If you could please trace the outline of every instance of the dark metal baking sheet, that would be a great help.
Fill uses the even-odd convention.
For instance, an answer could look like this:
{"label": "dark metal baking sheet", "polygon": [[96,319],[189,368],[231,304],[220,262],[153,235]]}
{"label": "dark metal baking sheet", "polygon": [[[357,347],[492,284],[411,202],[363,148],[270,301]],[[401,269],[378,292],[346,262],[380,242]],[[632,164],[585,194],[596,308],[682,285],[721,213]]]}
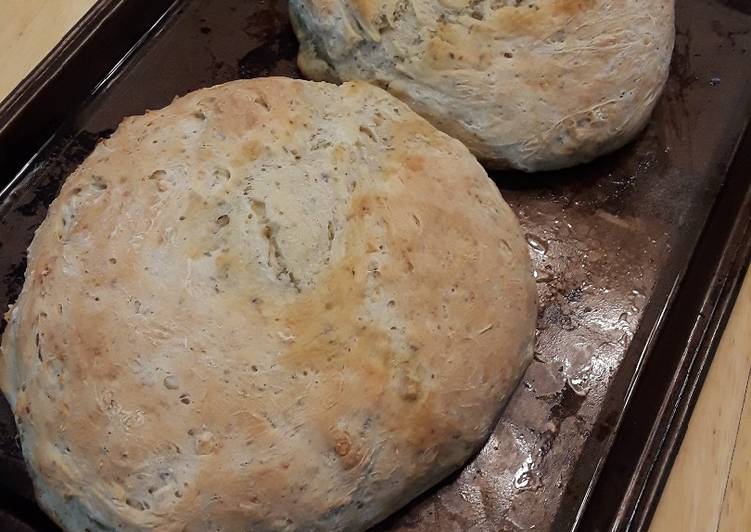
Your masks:
{"label": "dark metal baking sheet", "polygon": [[[459,473],[376,528],[385,531],[477,531],[638,529],[645,525],[731,303],[748,257],[749,141],[735,154],[751,110],[751,14],[741,1],[684,0],[677,7],[678,34],[670,82],[650,124],[636,142],[591,164],[565,171],[534,175],[496,173],[492,176],[522,221],[535,263],[540,302],[536,356],[487,446]],[[103,0],[30,78],[0,108],[0,186],[8,184],[0,198],[0,305],[4,307],[16,297],[22,283],[25,249],[64,178],[123,117],[163,106],[175,96],[200,87],[238,78],[268,75],[299,75],[294,62],[297,47],[282,0]],[[6,404],[0,412],[0,489],[7,490],[0,507],[38,531],[50,526],[34,505]]]}

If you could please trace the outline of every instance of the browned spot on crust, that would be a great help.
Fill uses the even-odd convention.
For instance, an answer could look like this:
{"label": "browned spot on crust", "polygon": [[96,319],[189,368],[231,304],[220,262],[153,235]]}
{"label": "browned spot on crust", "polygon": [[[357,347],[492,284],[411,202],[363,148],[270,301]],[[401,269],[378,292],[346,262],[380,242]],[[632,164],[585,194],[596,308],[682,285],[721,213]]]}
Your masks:
{"label": "browned spot on crust", "polygon": [[595,7],[597,0],[554,0],[536,8],[509,6],[497,10],[487,23],[478,21],[474,30],[492,35],[496,35],[500,32],[512,35],[529,35],[546,36],[558,29],[562,29],[561,24],[569,18],[577,15]]}
{"label": "browned spot on crust", "polygon": [[424,169],[425,161],[423,157],[418,155],[410,155],[406,157],[405,161],[406,167],[415,172],[419,172]]}
{"label": "browned spot on crust", "polygon": [[250,140],[250,141],[243,143],[238,152],[238,153],[233,162],[234,165],[239,166],[249,163],[257,159],[261,154],[263,150],[261,143],[256,140]]}
{"label": "browned spot on crust", "polygon": [[364,20],[372,23],[379,13],[378,7],[382,5],[382,2],[375,2],[372,0],[351,0],[353,11],[359,14],[359,17]]}
{"label": "browned spot on crust", "polygon": [[351,447],[351,442],[350,437],[348,433],[344,431],[335,434],[335,444],[334,448],[338,456],[343,457],[350,453]]}
{"label": "browned spot on crust", "polygon": [[594,7],[596,3],[596,0],[556,0],[553,5],[553,9],[556,14],[561,14],[569,16],[572,16],[590,9]]}
{"label": "browned spot on crust", "polygon": [[402,387],[402,398],[407,401],[416,401],[419,396],[420,386],[419,381],[407,375],[403,380]]}
{"label": "browned spot on crust", "polygon": [[363,464],[365,458],[365,454],[360,446],[356,446],[351,436],[347,431],[339,430],[333,433],[334,439],[334,451],[339,458],[341,465],[347,470],[357,467]]}

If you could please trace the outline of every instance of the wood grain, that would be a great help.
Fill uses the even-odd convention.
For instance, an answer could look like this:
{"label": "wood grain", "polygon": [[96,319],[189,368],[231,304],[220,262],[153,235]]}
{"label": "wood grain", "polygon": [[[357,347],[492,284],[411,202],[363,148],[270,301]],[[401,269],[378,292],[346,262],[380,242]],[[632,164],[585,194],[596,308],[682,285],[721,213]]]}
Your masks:
{"label": "wood grain", "polygon": [[751,480],[749,461],[751,457],[751,401],[749,383],[751,372],[751,276],[747,276],[701,393],[651,526],[651,532],[702,532],[722,530],[729,532],[751,530],[751,505],[745,503]]}
{"label": "wood grain", "polygon": [[2,13],[2,24],[0,24],[0,99],[4,98],[46,55],[95,2],[95,0],[0,0],[0,13]]}
{"label": "wood grain", "polygon": [[[751,386],[747,386],[743,409],[739,426],[740,430],[736,442],[729,476],[725,491],[718,529],[719,532],[731,532],[747,530],[751,527],[751,487],[748,483],[751,479]],[[742,308],[745,315],[745,337],[739,340],[743,344],[738,351],[746,351],[740,356],[751,357],[751,349],[748,345],[748,338],[751,334],[749,324],[751,324],[751,290],[747,290],[746,306]]]}
{"label": "wood grain", "polygon": [[[739,431],[731,464],[730,472],[725,492],[718,530],[722,532],[732,532],[751,528],[751,471],[751,384],[751,375],[749,375],[739,427]],[[746,280],[745,292],[741,296],[737,305],[735,318],[737,322],[732,330],[734,342],[732,348],[738,357],[742,359],[751,359],[751,273]]]}
{"label": "wood grain", "polygon": [[[751,530],[751,396],[751,389],[748,385],[751,370],[751,275],[748,275],[704,387],[651,528],[651,532],[731,532]],[[4,98],[54,46],[78,19],[94,4],[96,0],[0,0],[0,12],[4,15],[0,30],[0,98]]]}

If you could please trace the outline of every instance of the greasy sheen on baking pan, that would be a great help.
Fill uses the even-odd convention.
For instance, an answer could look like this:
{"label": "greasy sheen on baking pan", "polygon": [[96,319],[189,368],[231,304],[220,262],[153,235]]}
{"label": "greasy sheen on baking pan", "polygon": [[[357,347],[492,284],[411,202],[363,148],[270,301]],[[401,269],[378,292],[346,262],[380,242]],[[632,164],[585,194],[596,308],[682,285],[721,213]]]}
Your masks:
{"label": "greasy sheen on baking pan", "polygon": [[556,169],[582,163],[616,149],[631,140],[646,124],[667,77],[674,38],[674,0],[290,0],[291,16],[301,45],[298,64],[309,78],[328,81],[363,80],[376,83],[396,95],[440,129],[464,142],[487,166],[531,171]]}
{"label": "greasy sheen on baking pan", "polygon": [[442,133],[383,90],[364,83],[332,84],[272,78],[235,82],[191,93],[161,110],[126,119],[67,180],[31,244],[25,283],[3,336],[0,384],[12,407],[39,504],[66,530],[171,531],[350,531],[368,528],[458,468],[483,444],[530,357],[534,332],[536,296],[527,249],[514,215],[477,161],[461,143]]}

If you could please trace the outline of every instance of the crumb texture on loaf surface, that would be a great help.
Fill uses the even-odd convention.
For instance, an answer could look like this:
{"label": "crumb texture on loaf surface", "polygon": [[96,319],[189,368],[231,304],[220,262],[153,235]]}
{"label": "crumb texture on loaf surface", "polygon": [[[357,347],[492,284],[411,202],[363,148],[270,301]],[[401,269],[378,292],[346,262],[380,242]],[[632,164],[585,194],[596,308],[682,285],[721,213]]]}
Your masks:
{"label": "crumb texture on loaf surface", "polygon": [[15,414],[25,456],[40,504],[67,530],[254,531],[344,531],[364,529],[388,515],[460,466],[484,441],[530,357],[534,331],[536,294],[526,247],[514,215],[480,166],[462,144],[435,129],[388,93],[365,83],[329,84],[272,78],[235,82],[191,93],[161,110],[126,119],[67,180],[30,246],[26,280],[3,337],[0,382]]}
{"label": "crumb texture on loaf surface", "polygon": [[290,0],[290,12],[301,45],[298,63],[308,78],[331,81],[360,80],[373,82],[395,94],[440,129],[464,142],[487,165],[498,168],[511,167],[527,171],[550,170],[582,163],[623,146],[645,126],[667,78],[674,39],[674,0]]}

